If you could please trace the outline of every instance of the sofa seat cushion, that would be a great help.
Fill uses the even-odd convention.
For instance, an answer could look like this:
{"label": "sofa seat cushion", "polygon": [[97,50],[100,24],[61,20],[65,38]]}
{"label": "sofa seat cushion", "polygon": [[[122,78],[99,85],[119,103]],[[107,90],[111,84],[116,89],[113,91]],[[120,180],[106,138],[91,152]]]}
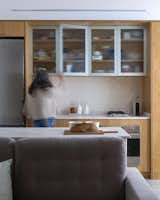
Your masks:
{"label": "sofa seat cushion", "polygon": [[17,141],[15,145],[15,200],[54,200],[62,200],[66,199],[75,200],[90,200],[88,199],[97,200],[120,200],[124,199],[124,182],[126,170],[126,154],[124,142],[122,139],[118,138],[94,137],[80,136],[75,137],[69,136],[71,137],[22,139]]}

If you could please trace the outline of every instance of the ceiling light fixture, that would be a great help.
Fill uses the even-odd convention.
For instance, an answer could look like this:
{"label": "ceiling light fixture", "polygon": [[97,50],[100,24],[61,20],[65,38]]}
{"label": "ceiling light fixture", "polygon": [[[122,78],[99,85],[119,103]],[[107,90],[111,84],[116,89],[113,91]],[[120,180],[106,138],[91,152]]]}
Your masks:
{"label": "ceiling light fixture", "polygon": [[148,12],[144,9],[11,9],[12,12],[136,12],[143,13]]}

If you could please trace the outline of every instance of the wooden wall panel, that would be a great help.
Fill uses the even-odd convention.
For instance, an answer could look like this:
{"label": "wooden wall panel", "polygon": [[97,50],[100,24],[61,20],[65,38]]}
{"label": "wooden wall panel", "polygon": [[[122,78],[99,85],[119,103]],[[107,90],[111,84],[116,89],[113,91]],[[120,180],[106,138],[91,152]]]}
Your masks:
{"label": "wooden wall panel", "polygon": [[126,21],[122,20],[124,21],[117,20],[111,21],[113,20],[97,20],[99,21],[95,20],[37,20],[39,21],[35,20],[31,20],[27,22],[32,26],[46,26],[64,24],[86,25],[89,26],[87,25],[96,26],[103,26],[107,25],[111,26],[115,25],[113,26],[128,25],[141,25],[143,26],[148,24],[150,22],[148,21],[130,21],[124,20]]}
{"label": "wooden wall panel", "polygon": [[31,43],[31,27],[26,21],[25,23],[25,91],[27,95],[28,92],[28,88],[32,80],[32,61],[31,57],[32,59]]}
{"label": "wooden wall panel", "polygon": [[158,179],[160,179],[160,22],[152,22],[151,25],[151,178]]}
{"label": "wooden wall panel", "polygon": [[151,38],[150,33],[150,25],[149,23],[146,27],[147,33],[147,39],[146,43],[147,51],[146,63],[147,67],[147,72],[146,76],[143,77],[143,112],[147,112],[150,113],[151,111],[151,65],[150,52],[151,54],[150,49],[151,46],[150,41]]}
{"label": "wooden wall panel", "polygon": [[0,37],[24,37],[24,21],[1,21],[0,19]]}

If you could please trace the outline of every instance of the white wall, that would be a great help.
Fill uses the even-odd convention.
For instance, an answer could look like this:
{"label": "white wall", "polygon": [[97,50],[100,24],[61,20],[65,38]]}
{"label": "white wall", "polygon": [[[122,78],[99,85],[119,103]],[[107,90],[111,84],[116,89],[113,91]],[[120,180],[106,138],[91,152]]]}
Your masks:
{"label": "white wall", "polygon": [[[53,20],[57,19],[68,20],[74,20],[78,19],[82,20],[91,19],[102,19],[106,20],[110,19],[121,20],[151,20],[155,19],[156,20],[160,20],[160,11],[159,13],[160,1],[158,0],[139,0],[130,1],[128,0],[89,0],[79,0],[81,1],[73,0],[29,0],[25,1],[19,0],[1,0],[0,13],[0,19],[44,19]],[[83,10],[78,12],[52,12],[54,11],[49,12],[45,12],[45,9],[74,9],[72,10],[78,9]],[[100,12],[103,10],[111,10],[109,9],[122,10],[145,10],[145,12],[134,12],[130,11],[128,12],[124,11],[106,12]],[[29,11],[25,12],[13,12],[12,9],[27,9],[31,10],[33,9],[37,10],[40,9],[44,9],[44,11],[32,11],[34,12]],[[90,11],[95,10],[95,9],[100,11],[94,12]],[[84,13],[84,10],[91,10]]]}
{"label": "white wall", "polygon": [[128,113],[132,113],[132,104],[136,97],[138,96],[142,97],[142,90],[143,78],[139,77],[65,77],[65,88],[64,93],[58,100],[58,113],[67,113],[69,106],[73,105],[77,105],[79,100],[82,104],[88,102],[91,112],[96,113],[105,113],[110,110],[122,110]]}

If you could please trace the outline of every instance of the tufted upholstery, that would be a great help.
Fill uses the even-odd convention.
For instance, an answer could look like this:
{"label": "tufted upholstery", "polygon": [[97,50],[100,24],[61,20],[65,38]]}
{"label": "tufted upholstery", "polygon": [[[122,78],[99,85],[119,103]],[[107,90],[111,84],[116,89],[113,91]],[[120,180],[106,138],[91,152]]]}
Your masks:
{"label": "tufted upholstery", "polygon": [[120,200],[124,199],[125,191],[124,187],[125,181],[126,163],[125,146],[123,140],[118,138],[94,137],[78,136],[77,137],[47,138],[22,139],[17,141],[15,145],[15,199],[18,200],[82,200]]}
{"label": "tufted upholstery", "polygon": [[0,162],[5,161],[3,160],[7,160],[11,158],[12,158],[13,154],[13,148],[14,140],[10,138],[0,138]]}

